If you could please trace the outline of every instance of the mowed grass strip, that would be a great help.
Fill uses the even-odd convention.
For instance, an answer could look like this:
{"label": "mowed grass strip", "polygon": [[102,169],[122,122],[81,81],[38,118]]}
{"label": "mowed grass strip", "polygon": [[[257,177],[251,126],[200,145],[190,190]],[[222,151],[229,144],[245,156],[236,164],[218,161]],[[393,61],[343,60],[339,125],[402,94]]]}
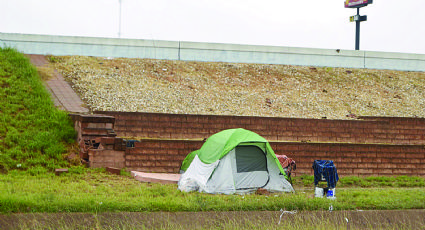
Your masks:
{"label": "mowed grass strip", "polygon": [[74,142],[75,132],[71,121],[66,112],[61,111],[54,107],[49,94],[45,88],[35,68],[24,55],[11,48],[0,48],[0,173],[4,173],[15,169],[26,170],[33,175],[52,171],[56,168],[68,166],[68,162],[65,160],[63,154],[67,153],[67,148]]}
{"label": "mowed grass strip", "polygon": [[[340,177],[337,183],[337,187],[342,187],[347,188],[352,187],[373,188],[382,187],[380,188],[391,187],[425,187],[425,178],[416,176],[392,176],[394,177],[386,176],[371,176],[367,177],[349,176]],[[294,177],[292,181],[295,187],[307,187],[311,186],[314,182],[314,176],[310,175],[303,175],[301,176]]]}
{"label": "mowed grass strip", "polygon": [[328,210],[331,204],[335,210],[354,210],[358,209],[367,210],[418,209],[425,209],[425,191],[424,187],[396,188],[389,187],[383,188],[363,188],[353,187],[337,188],[336,192],[337,200],[313,198],[313,185],[308,189],[300,190],[294,194],[246,195],[216,195],[197,193],[185,193],[178,190],[176,185],[168,185],[141,183],[128,176],[120,176],[112,175],[96,170],[88,170],[74,167],[69,174],[59,176],[49,173],[35,176],[31,176],[24,172],[14,171],[6,175],[0,175],[0,212],[5,213],[28,212],[111,212],[124,211],[133,212],[156,211],[167,211],[171,212],[186,211],[262,211],[267,210],[271,211],[286,210]]}
{"label": "mowed grass strip", "polygon": [[423,218],[425,210],[408,210],[384,211],[379,210],[375,211],[317,211],[311,212],[307,211],[290,214],[283,214],[279,211],[258,211],[214,212],[131,212],[81,213],[24,213],[5,215],[0,215],[0,225],[5,229],[127,229],[221,229],[298,229],[302,230],[309,229],[315,230],[320,229],[395,229],[424,229],[425,225]]}

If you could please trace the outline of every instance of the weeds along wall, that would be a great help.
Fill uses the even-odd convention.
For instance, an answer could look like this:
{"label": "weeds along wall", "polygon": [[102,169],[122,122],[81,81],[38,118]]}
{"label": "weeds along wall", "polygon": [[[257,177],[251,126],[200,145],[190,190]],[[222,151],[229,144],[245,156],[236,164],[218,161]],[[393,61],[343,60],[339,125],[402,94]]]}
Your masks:
{"label": "weeds along wall", "polygon": [[394,53],[366,51],[341,50],[271,46],[263,46],[230,44],[208,43],[176,41],[162,41],[152,40],[82,37],[24,34],[0,33],[0,46],[8,46],[13,47],[26,54],[59,55],[70,55],[112,57],[141,58],[193,61],[218,62],[245,63],[274,64],[310,66],[344,67],[349,68],[384,69],[411,71],[425,71],[425,55],[421,54]]}
{"label": "weeds along wall", "polygon": [[[300,119],[284,118],[217,116],[165,114],[145,113],[110,112],[99,112],[100,115],[94,115],[89,119],[74,118],[80,125],[81,139],[92,146],[86,147],[88,164],[92,167],[115,167],[146,172],[161,172],[178,173],[181,164],[187,154],[201,147],[204,139],[215,133],[228,128],[245,128],[258,133],[270,141],[271,146],[277,154],[284,154],[294,159],[298,165],[295,175],[307,174],[312,175],[312,164],[315,159],[325,159],[334,161],[340,175],[370,176],[375,175],[402,175],[425,176],[425,162],[424,133],[425,119],[413,118],[366,117],[354,120]],[[114,132],[117,137],[90,127],[111,127],[107,125],[91,124],[97,116],[105,121],[105,117],[114,118]],[[97,136],[93,136],[93,130],[97,131]],[[89,136],[90,142],[83,139]]]}

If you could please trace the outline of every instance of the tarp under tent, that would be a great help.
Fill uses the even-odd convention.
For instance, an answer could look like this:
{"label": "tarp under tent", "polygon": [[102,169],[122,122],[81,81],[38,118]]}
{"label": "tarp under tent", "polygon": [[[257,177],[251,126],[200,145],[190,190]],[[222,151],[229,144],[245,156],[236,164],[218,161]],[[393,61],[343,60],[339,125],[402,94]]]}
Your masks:
{"label": "tarp under tent", "polygon": [[178,183],[178,188],[182,191],[196,191],[215,194],[241,194],[254,192],[260,188],[265,189],[271,192],[293,192],[294,190],[292,186],[288,181],[284,170],[267,140],[254,132],[240,128],[224,130],[209,137],[200,149],[192,152],[186,157],[182,164],[181,169],[182,174]]}

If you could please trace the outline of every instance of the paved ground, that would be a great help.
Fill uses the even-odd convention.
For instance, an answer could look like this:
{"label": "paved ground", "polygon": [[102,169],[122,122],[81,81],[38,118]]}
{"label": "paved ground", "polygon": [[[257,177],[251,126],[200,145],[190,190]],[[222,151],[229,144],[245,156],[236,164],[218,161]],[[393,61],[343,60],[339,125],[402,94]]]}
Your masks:
{"label": "paved ground", "polygon": [[169,183],[177,184],[179,180],[181,175],[179,174],[158,173],[147,173],[135,171],[131,171],[131,175],[137,180],[143,182],[159,183],[166,184],[171,184]]}
{"label": "paved ground", "polygon": [[[55,70],[52,78],[45,82],[46,83],[46,87],[52,95],[52,99],[57,107],[73,113],[87,113],[90,111],[84,107],[84,102],[80,98],[74,91],[67,81],[66,82],[62,75]],[[46,56],[42,55],[34,55],[30,54],[29,57],[32,63],[36,66],[44,66],[48,64]]]}

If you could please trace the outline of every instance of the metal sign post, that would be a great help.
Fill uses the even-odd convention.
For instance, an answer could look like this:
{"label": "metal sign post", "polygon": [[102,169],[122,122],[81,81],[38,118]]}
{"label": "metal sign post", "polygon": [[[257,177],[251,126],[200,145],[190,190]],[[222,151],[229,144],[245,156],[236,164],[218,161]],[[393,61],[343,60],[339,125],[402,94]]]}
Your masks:
{"label": "metal sign post", "polygon": [[360,16],[359,11],[360,8],[357,8],[357,15],[355,15],[355,20],[354,20],[356,23],[356,37],[355,46],[355,50],[359,50],[360,46],[360,22],[365,21],[367,21],[367,16]]}
{"label": "metal sign post", "polygon": [[373,0],[346,0],[345,4],[345,8],[356,8],[357,10],[357,14],[355,15],[350,17],[350,22],[356,22],[356,31],[355,46],[355,50],[359,50],[360,48],[360,22],[365,21],[367,21],[367,17],[366,15],[362,16],[360,15],[359,10],[360,8],[368,5],[373,3]]}

